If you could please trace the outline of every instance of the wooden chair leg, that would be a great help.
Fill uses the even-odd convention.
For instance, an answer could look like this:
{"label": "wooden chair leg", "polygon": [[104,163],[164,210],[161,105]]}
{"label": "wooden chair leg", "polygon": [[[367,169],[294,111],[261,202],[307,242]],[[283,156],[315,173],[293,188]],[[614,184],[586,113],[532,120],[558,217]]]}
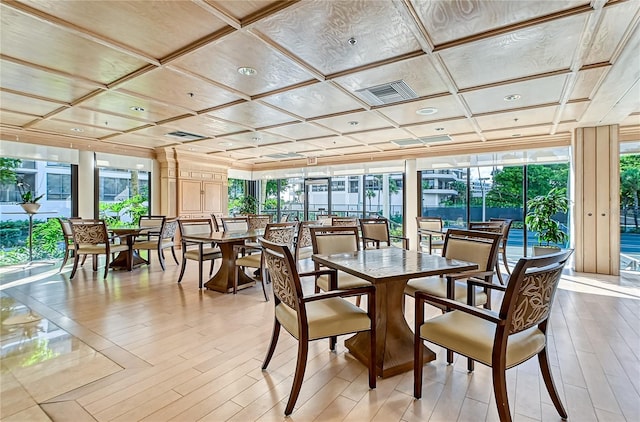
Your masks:
{"label": "wooden chair leg", "polygon": [[262,370],[266,369],[270,361],[273,356],[277,343],[279,337],[280,329],[280,322],[276,319],[274,324],[271,341],[270,345],[262,365]]}
{"label": "wooden chair leg", "polygon": [[555,407],[562,419],[566,420],[568,416],[566,411],[563,406],[555,386],[551,372],[548,360],[547,351],[546,347],[542,351],[538,353],[538,359],[541,371],[545,385]]}
{"label": "wooden chair leg", "polygon": [[510,422],[512,421],[510,413],[507,394],[506,377],[506,369],[497,365],[492,367],[494,394],[500,422]]}
{"label": "wooden chair leg", "polygon": [[179,262],[176,255],[175,249],[172,245],[171,249],[172,255],[177,266],[178,264],[179,266]]}
{"label": "wooden chair leg", "polygon": [[376,388],[377,372],[377,365],[376,367],[377,362],[376,341],[376,331],[374,326],[370,331],[370,355],[369,360],[370,358],[369,367],[369,387],[372,389]]}
{"label": "wooden chair leg", "polygon": [[106,279],[107,277],[108,272],[109,268],[110,258],[109,254],[105,254],[105,267],[103,279]]}
{"label": "wooden chair leg", "polygon": [[92,256],[92,267],[93,271],[97,271],[98,257],[98,255],[94,254]]}
{"label": "wooden chair leg", "polygon": [[[165,265],[163,251],[161,247],[159,245],[158,252],[158,257],[162,270],[165,271]],[[150,263],[150,258],[151,254],[149,250],[149,254],[148,258]]]}
{"label": "wooden chair leg", "polygon": [[[74,257],[74,261],[72,270],[70,276],[70,280],[71,278],[72,280],[75,275],[78,265],[79,258],[79,254],[76,253]],[[83,256],[86,258],[86,255]]]}
{"label": "wooden chair leg", "polygon": [[181,270],[177,283],[181,283],[182,278],[185,272],[186,267],[186,263],[187,259],[183,256],[183,258]]}
{"label": "wooden chair leg", "polygon": [[65,248],[65,253],[62,264],[61,265],[59,271],[60,271],[63,269],[67,262],[71,252],[71,250],[67,245]]}
{"label": "wooden chair leg", "polygon": [[503,250],[502,253],[503,262],[506,270],[509,275],[511,275],[511,271],[509,267],[506,252],[506,250]]}
{"label": "wooden chair leg", "polygon": [[239,275],[240,267],[236,265],[235,267],[234,276],[233,290],[233,294],[237,294],[238,284]]}
{"label": "wooden chair leg", "polygon": [[308,349],[308,341],[298,340],[298,354],[293,384],[289,399],[285,409],[285,415],[290,415],[292,412],[298,397],[302,384],[307,361]]}
{"label": "wooden chair leg", "polygon": [[337,342],[337,338],[336,336],[333,336],[329,337],[329,347],[331,351],[335,351]]}
{"label": "wooden chair leg", "polygon": [[423,365],[423,356],[424,352],[422,339],[417,334],[414,337],[414,396],[416,399],[420,399],[422,394],[422,387]]}
{"label": "wooden chair leg", "polygon": [[262,275],[261,278],[261,282],[264,295],[265,299],[265,301],[269,302],[269,298],[266,291],[266,285],[268,281],[268,272],[264,268],[260,270]]}
{"label": "wooden chair leg", "polygon": [[504,285],[504,281],[502,275],[500,267],[500,265],[496,260],[496,267],[495,265],[496,274],[501,285]]}
{"label": "wooden chair leg", "polygon": [[[88,255],[84,254],[82,260],[83,261],[79,264],[82,266],[83,266],[87,258],[87,256]],[[75,256],[75,251],[74,254]]]}
{"label": "wooden chair leg", "polygon": [[199,289],[202,289],[203,287],[203,278],[202,274],[203,268],[203,262],[201,258],[198,262],[199,262]]}

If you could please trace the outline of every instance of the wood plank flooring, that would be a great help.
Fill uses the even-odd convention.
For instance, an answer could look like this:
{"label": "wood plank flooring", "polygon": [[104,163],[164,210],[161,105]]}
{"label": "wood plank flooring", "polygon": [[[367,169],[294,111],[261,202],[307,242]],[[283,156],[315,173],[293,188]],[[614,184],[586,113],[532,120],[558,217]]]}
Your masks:
{"label": "wood plank flooring", "polygon": [[[448,367],[443,351],[434,345],[438,358],[424,368],[423,399],[414,401],[412,372],[378,380],[378,388],[369,391],[366,368],[347,353],[341,337],[336,354],[329,351],[327,340],[311,343],[305,380],[292,417],[284,418],[283,411],[290,391],[296,358],[296,342],[284,331],[267,372],[260,369],[272,330],[273,302],[264,302],[260,287],[246,289],[234,295],[198,290],[196,266],[190,262],[182,285],[176,283],[180,268],[169,259],[164,273],[154,255],[151,265],[129,272],[116,270],[103,280],[101,270],[94,274],[88,261],[72,282],[68,278],[70,265],[60,273],[52,266],[1,274],[3,312],[30,312],[42,318],[35,333],[16,331],[15,327],[3,325],[0,420],[5,421],[282,421],[498,421],[489,369],[477,363],[475,373],[466,372],[466,359],[458,359]],[[571,421],[640,421],[640,278],[630,273],[621,277],[605,277],[567,272],[561,283],[551,318],[549,346],[553,374]],[[510,407],[515,421],[559,421],[538,370],[535,358],[508,372]],[[413,301],[407,300],[407,318],[412,324]],[[304,289],[312,289],[309,279]]]}

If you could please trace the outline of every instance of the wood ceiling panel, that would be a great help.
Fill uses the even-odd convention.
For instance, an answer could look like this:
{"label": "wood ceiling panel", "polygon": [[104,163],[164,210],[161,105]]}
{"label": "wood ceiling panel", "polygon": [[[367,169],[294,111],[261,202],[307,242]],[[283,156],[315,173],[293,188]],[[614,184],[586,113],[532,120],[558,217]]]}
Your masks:
{"label": "wood ceiling panel", "polygon": [[234,0],[224,0],[220,1],[212,0],[204,0],[208,3],[224,11],[236,19],[240,20],[245,17],[268,7],[273,4],[278,3],[278,1],[266,1],[244,0],[240,1]]}
{"label": "wood ceiling panel", "polygon": [[[195,3],[184,1],[162,1],[162,8],[144,1],[71,1],[49,0],[24,0],[23,3],[64,20],[106,38],[148,53],[159,60],[172,52],[189,44],[226,26],[221,20],[206,12]],[[112,23],[118,21],[118,26]]]}
{"label": "wood ceiling panel", "polygon": [[466,88],[563,69],[569,68],[575,51],[579,44],[581,32],[587,15],[583,14],[565,18],[474,42],[451,48],[440,52],[446,66],[459,88]]}
{"label": "wood ceiling panel", "polygon": [[589,69],[578,72],[573,89],[570,95],[570,99],[574,99],[591,98],[595,87],[602,76],[609,68],[607,67]]}
{"label": "wood ceiling panel", "polygon": [[426,96],[449,91],[447,87],[444,83],[433,65],[432,60],[429,56],[424,55],[418,57],[389,64],[336,78],[335,81],[348,90],[355,93],[357,90],[376,86],[399,80],[403,80],[419,96]]}
{"label": "wood ceiling panel", "polygon": [[332,136],[334,137],[323,138],[304,141],[306,143],[318,147],[322,149],[328,149],[348,147],[357,145],[361,145],[361,143],[348,137],[344,136]]}
{"label": "wood ceiling panel", "polygon": [[74,81],[73,79],[54,74],[38,69],[3,60],[0,63],[2,70],[2,87],[31,95],[64,102],[69,103],[78,98],[85,96],[96,89],[98,85],[91,86]]}
{"label": "wood ceiling panel", "polygon": [[584,102],[574,103],[567,104],[564,108],[561,117],[561,121],[567,121],[574,120],[579,121],[581,117],[587,108],[590,104],[589,100]]}
{"label": "wood ceiling panel", "polygon": [[83,128],[87,125],[102,127],[109,130],[120,131],[130,130],[144,125],[145,123],[135,120],[83,108],[76,107],[67,109],[56,115],[55,119],[67,121],[76,125],[76,127]]}
{"label": "wood ceiling panel", "polygon": [[535,125],[550,124],[553,120],[557,107],[551,106],[527,110],[522,110],[493,115],[479,116],[475,118],[477,122],[483,131],[497,130],[501,128],[510,127],[514,127],[514,133],[520,133],[520,127]]}
{"label": "wood ceiling panel", "polygon": [[455,134],[474,132],[474,128],[470,122],[466,119],[457,119],[418,125],[405,127],[406,130],[415,136],[420,137],[435,136],[443,134],[448,134],[452,136]]}
{"label": "wood ceiling panel", "polygon": [[265,102],[300,116],[307,118],[357,109],[362,109],[361,104],[337,88],[328,83],[318,83],[267,97],[262,100]]}
{"label": "wood ceiling panel", "polygon": [[26,97],[4,91],[0,91],[0,106],[2,110],[9,111],[18,112],[31,115],[40,116],[44,116],[63,106],[62,104]]}
{"label": "wood ceiling panel", "polygon": [[114,136],[103,142],[133,146],[149,148],[155,148],[168,146],[176,143],[176,141],[169,138],[161,139],[152,137],[144,136],[134,133],[127,134],[123,134]]}
{"label": "wood ceiling panel", "polygon": [[166,68],[161,68],[145,74],[121,85],[117,88],[159,100],[195,111],[217,106],[241,99],[237,95],[213,85]]}
{"label": "wood ceiling panel", "polygon": [[[22,14],[0,4],[0,47],[4,55],[20,59],[41,66],[49,67],[57,70],[105,84],[112,82],[144,66],[146,63],[141,60],[80,37]],[[26,32],[23,28],[30,28]],[[104,65],[95,65],[99,63]]]}
{"label": "wood ceiling panel", "polygon": [[[419,44],[401,16],[391,2],[334,0],[305,3],[299,7],[286,10],[255,25],[257,29],[288,50],[326,75],[421,49]],[[358,41],[355,45],[351,45],[348,40],[353,37]]]}
{"label": "wood ceiling panel", "polygon": [[217,120],[205,115],[194,116],[164,124],[163,126],[169,129],[164,133],[176,130],[178,130],[209,137],[217,136],[225,134],[238,132],[248,130],[244,127],[232,124],[228,122]]}
{"label": "wood ceiling panel", "polygon": [[[163,121],[161,120],[188,113],[185,110],[172,107],[144,98],[136,97],[116,92],[104,92],[82,103],[83,107],[121,115],[136,119],[152,122]],[[142,107],[145,111],[136,111],[131,109],[131,107]]]}
{"label": "wood ceiling panel", "polygon": [[277,111],[267,106],[251,102],[236,105],[226,108],[207,113],[208,115],[232,122],[256,128],[293,121],[295,120],[288,115]]}
{"label": "wood ceiling panel", "polygon": [[589,3],[583,0],[525,1],[469,1],[463,2],[446,0],[442,1],[424,1],[410,0],[428,33],[430,38],[436,45],[492,30],[517,22],[522,22],[535,18]]}
{"label": "wood ceiling panel", "polygon": [[[227,36],[218,42],[200,49],[173,62],[176,67],[188,69],[192,72],[231,87],[248,95],[254,95],[275,90],[313,79],[312,76],[282,54],[270,48],[263,42],[244,32],[237,32]],[[251,76],[242,75],[237,70],[241,67],[252,67],[258,72]]]}
{"label": "wood ceiling panel", "polygon": [[[33,127],[35,129],[52,132],[69,136],[76,136],[94,138],[100,138],[105,136],[112,135],[115,131],[104,128],[100,128],[88,126],[79,127],[75,123],[51,119],[46,120],[42,120],[34,124]],[[83,131],[82,132],[74,131],[75,127]]]}
{"label": "wood ceiling panel", "polygon": [[326,152],[331,152],[337,155],[347,155],[351,154],[370,153],[378,150],[370,146],[357,145],[349,147],[331,148]]}
{"label": "wood ceiling panel", "polygon": [[357,140],[364,143],[369,144],[374,144],[391,139],[405,139],[411,137],[409,133],[402,129],[393,128],[391,129],[387,129],[367,132],[350,134],[349,137]]}
{"label": "wood ceiling panel", "polygon": [[[465,112],[453,96],[449,96],[441,97],[386,107],[380,110],[380,112],[395,122],[401,125],[445,119],[457,117],[465,117]],[[437,113],[429,115],[420,115],[416,113],[419,109],[431,107],[438,109]]]}
{"label": "wood ceiling panel", "polygon": [[[346,133],[365,130],[388,128],[392,125],[386,120],[374,113],[370,112],[358,112],[345,115],[336,116],[315,120],[314,122],[340,133]],[[348,122],[359,122],[355,125],[353,125]]]}
{"label": "wood ceiling panel", "polygon": [[234,148],[238,146],[249,146],[258,147],[273,144],[290,142],[290,140],[276,135],[263,132],[248,132],[239,134],[225,136],[220,139],[232,142]]}
{"label": "wood ceiling panel", "polygon": [[633,20],[638,18],[638,11],[639,5],[637,1],[627,1],[607,7],[603,10],[603,18],[599,27],[595,35],[593,45],[585,59],[585,64],[605,62],[611,60],[613,54],[616,50],[629,25]]}
{"label": "wood ceiling panel", "polygon": [[35,116],[3,110],[0,110],[0,125],[5,125],[22,126],[34,120]]}
{"label": "wood ceiling panel", "polygon": [[540,126],[529,127],[523,128],[516,128],[505,130],[485,131],[484,133],[487,139],[487,140],[506,139],[512,138],[516,139],[527,136],[546,135],[550,134],[551,126],[547,125],[542,125]]}
{"label": "wood ceiling panel", "polygon": [[316,125],[307,123],[299,123],[297,124],[292,124],[268,129],[267,131],[274,134],[293,139],[304,139],[332,135],[334,132]]}
{"label": "wood ceiling panel", "polygon": [[[501,85],[469,92],[465,92],[462,96],[471,110],[474,114],[505,110],[516,107],[520,108],[525,107],[542,104],[559,103],[563,87],[567,79],[567,75],[557,75],[552,77],[534,79],[507,85]],[[506,101],[505,97],[509,95],[520,95],[519,99],[512,101]]]}

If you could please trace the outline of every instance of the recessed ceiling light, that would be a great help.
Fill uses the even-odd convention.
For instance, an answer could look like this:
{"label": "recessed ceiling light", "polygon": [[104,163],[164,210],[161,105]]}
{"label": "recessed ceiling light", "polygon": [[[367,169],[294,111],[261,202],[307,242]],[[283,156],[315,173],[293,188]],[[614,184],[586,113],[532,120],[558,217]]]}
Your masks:
{"label": "recessed ceiling light", "polygon": [[357,121],[350,121],[347,123],[351,126],[356,126],[360,123]]}
{"label": "recessed ceiling light", "polygon": [[416,111],[416,114],[423,115],[430,115],[434,114],[438,112],[438,109],[433,107],[425,107],[427,108],[422,108]]}
{"label": "recessed ceiling light", "polygon": [[254,136],[253,138],[252,136],[252,141],[258,142],[262,140],[261,139],[259,136]]}
{"label": "recessed ceiling light", "polygon": [[236,70],[242,75],[247,76],[252,76],[256,74],[257,74],[257,70],[251,67],[240,67]]}
{"label": "recessed ceiling light", "polygon": [[72,128],[69,130],[76,132],[84,132],[84,129],[75,127],[73,128]]}
{"label": "recessed ceiling light", "polygon": [[434,129],[437,131],[443,131],[446,129],[443,127],[439,127]]}
{"label": "recessed ceiling light", "polygon": [[347,42],[352,46],[356,45],[357,43],[357,39],[353,38],[355,37],[350,37],[352,38],[349,38]]}
{"label": "recessed ceiling light", "polygon": [[513,101],[517,100],[521,98],[521,95],[517,94],[509,94],[511,95],[506,95],[504,98],[505,101]]}
{"label": "recessed ceiling light", "polygon": [[143,107],[139,106],[132,106],[129,108],[133,111],[139,112],[143,112],[146,110]]}

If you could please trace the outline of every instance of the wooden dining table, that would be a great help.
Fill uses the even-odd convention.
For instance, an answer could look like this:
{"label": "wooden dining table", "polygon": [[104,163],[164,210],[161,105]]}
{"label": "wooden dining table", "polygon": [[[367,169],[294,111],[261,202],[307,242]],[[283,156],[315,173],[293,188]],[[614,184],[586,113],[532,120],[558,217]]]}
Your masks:
{"label": "wooden dining table", "polygon": [[[404,290],[408,280],[415,278],[431,276],[477,269],[477,264],[394,247],[389,248],[360,250],[352,252],[327,255],[313,254],[313,261],[327,267],[346,272],[372,283],[376,288],[376,312],[377,360],[376,365],[378,376],[389,377],[412,369],[414,356],[414,335],[404,316]],[[344,341],[351,354],[368,366],[370,341],[368,332],[361,332]],[[425,346],[424,363],[435,359],[435,353]]]}
{"label": "wooden dining table", "polygon": [[[248,240],[254,240],[264,235],[264,229],[256,229],[258,230],[215,232],[207,234],[196,234],[182,236],[186,241],[204,244],[216,243],[222,252],[221,265],[217,272],[204,284],[205,288],[224,293],[233,293],[236,254],[234,247],[238,245],[243,245]],[[238,289],[246,288],[255,285],[255,281],[248,276],[243,271],[239,271]]]}
{"label": "wooden dining table", "polygon": [[112,262],[110,262],[109,266],[114,269],[124,269],[131,271],[135,268],[143,264],[149,264],[149,262],[140,256],[133,248],[136,237],[142,233],[146,233],[147,228],[137,228],[109,228],[108,230],[116,236],[125,240],[129,250],[120,252]]}

